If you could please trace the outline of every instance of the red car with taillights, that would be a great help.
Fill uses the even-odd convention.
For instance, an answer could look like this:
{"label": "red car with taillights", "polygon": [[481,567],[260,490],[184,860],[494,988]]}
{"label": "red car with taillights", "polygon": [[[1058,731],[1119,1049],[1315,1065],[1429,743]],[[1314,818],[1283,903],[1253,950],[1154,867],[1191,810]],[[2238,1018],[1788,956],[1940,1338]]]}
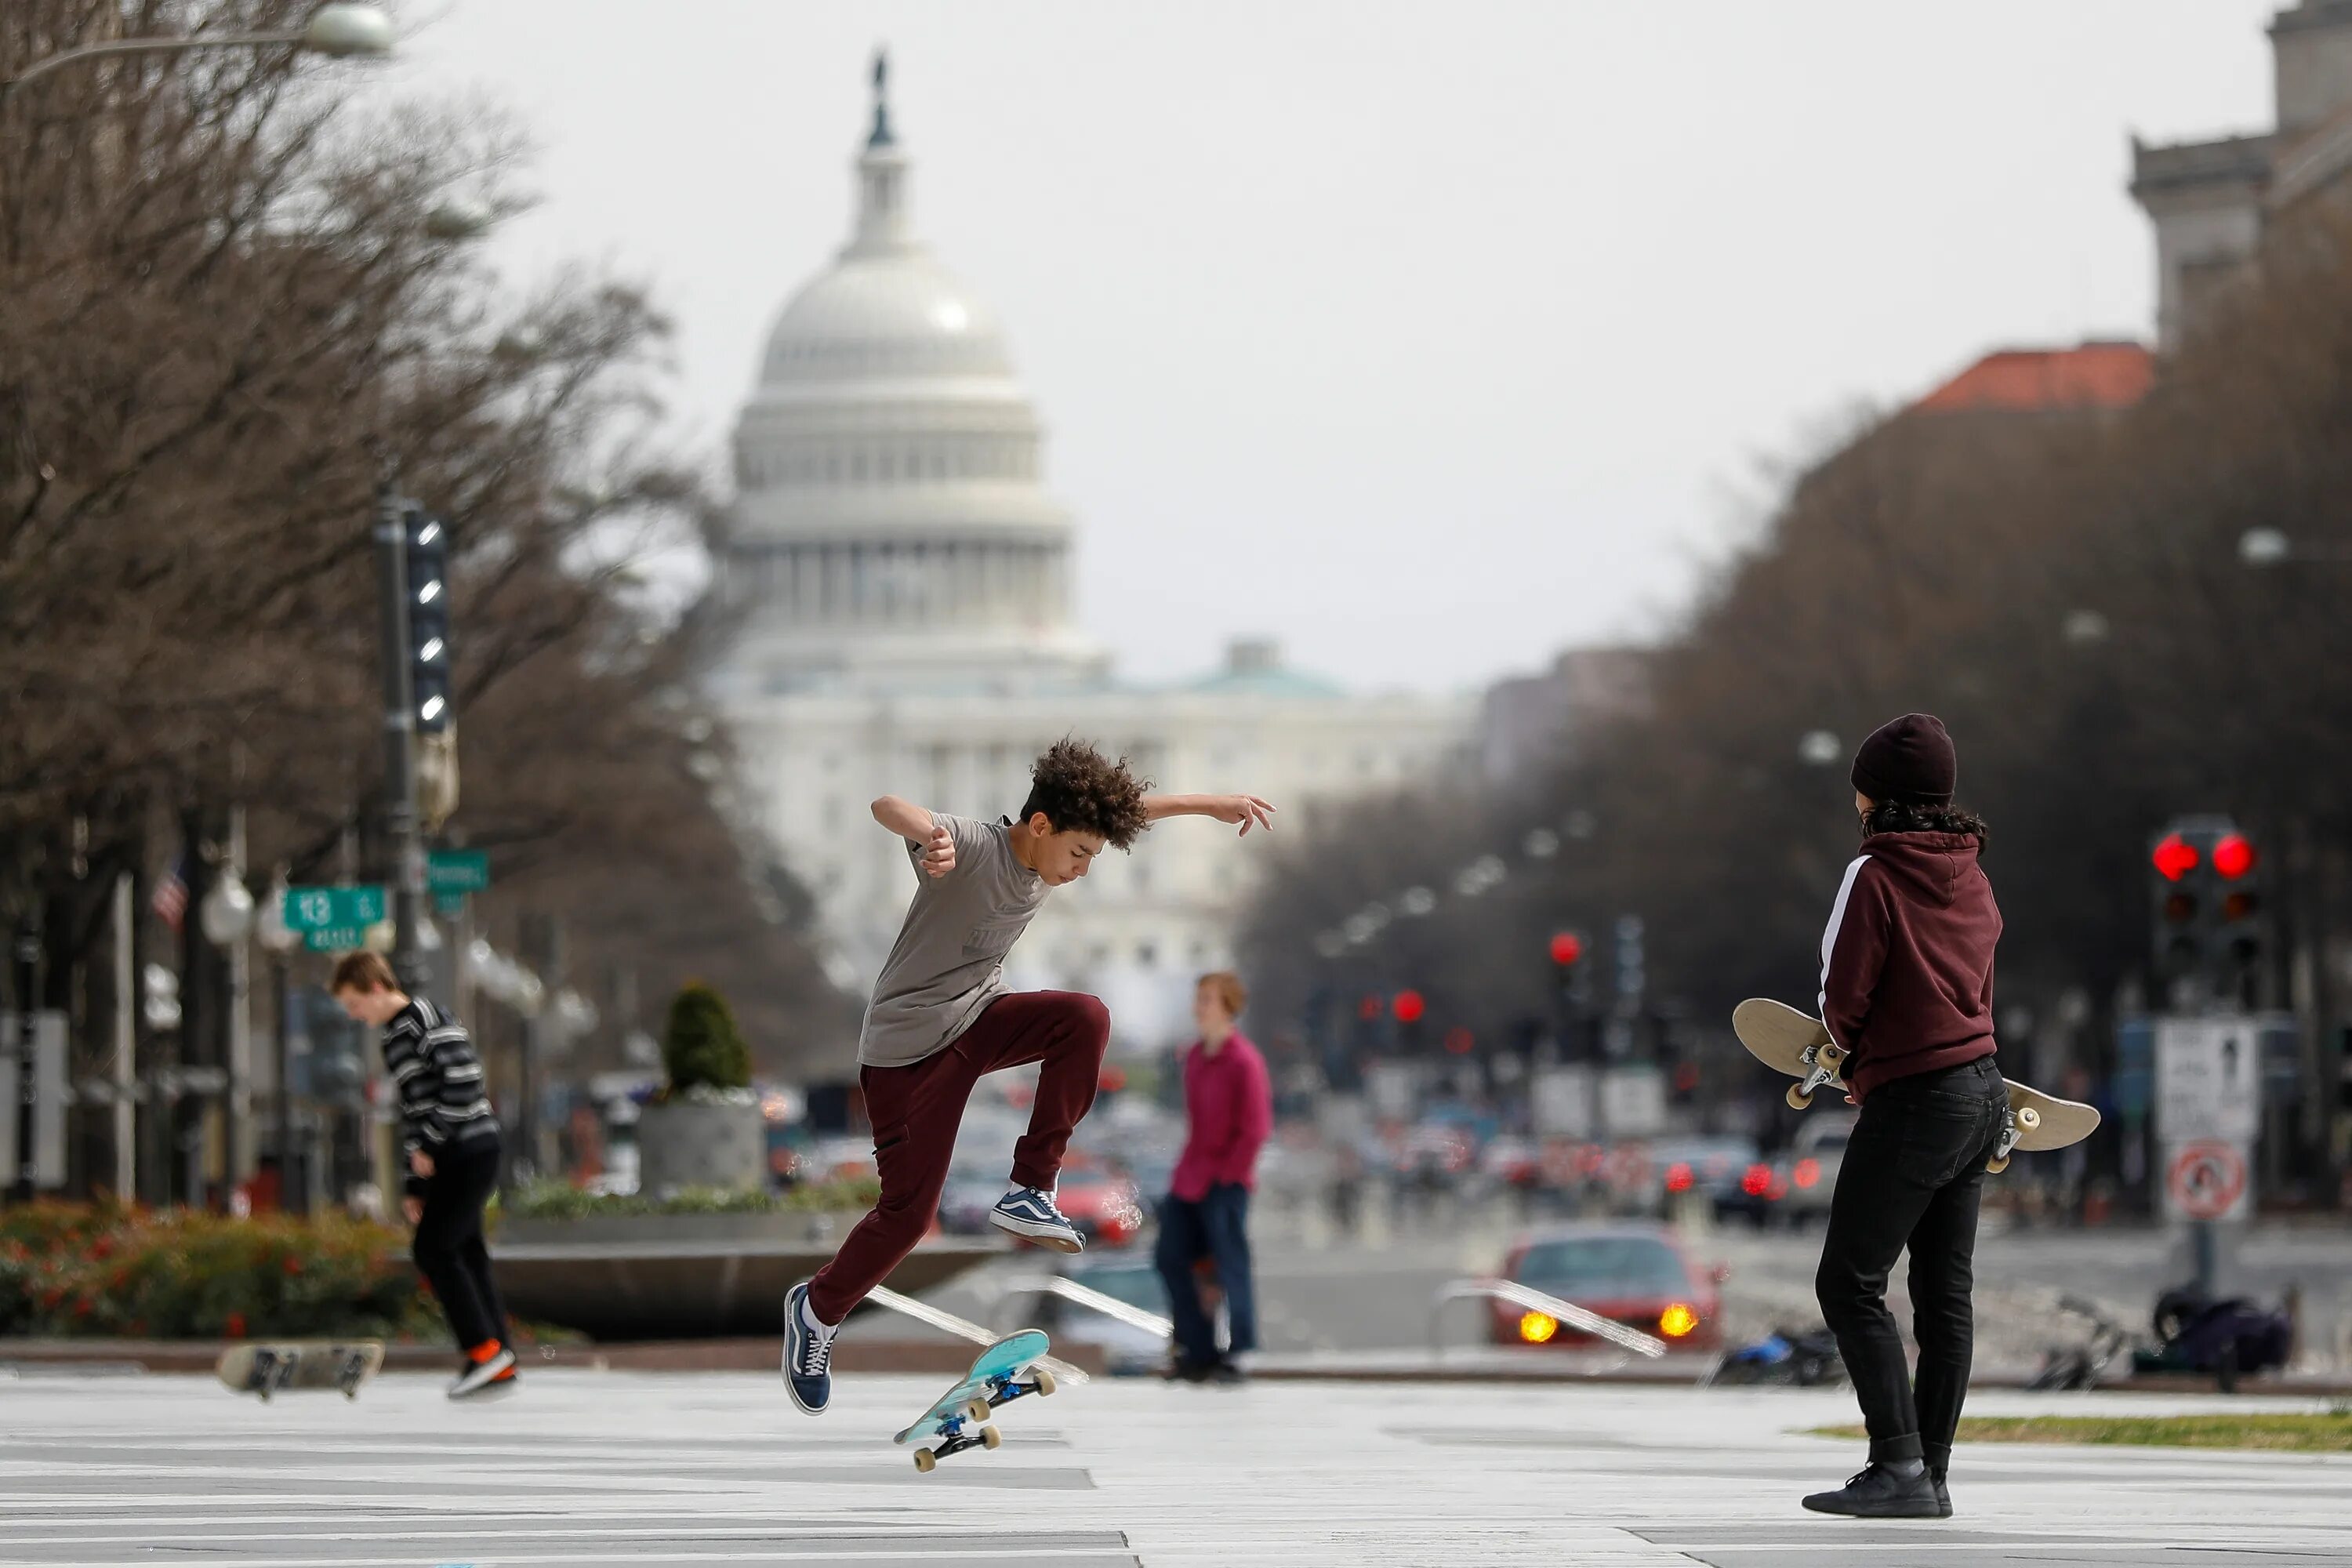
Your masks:
{"label": "red car with taillights", "polygon": [[[1720,1266],[1704,1270],[1693,1265],[1675,1233],[1664,1226],[1588,1223],[1547,1227],[1520,1237],[1505,1258],[1501,1277],[1661,1338],[1672,1351],[1718,1352],[1723,1344],[1718,1286],[1729,1272]],[[1549,1314],[1509,1302],[1492,1300],[1489,1334],[1496,1344],[1594,1347],[1600,1342]]]}

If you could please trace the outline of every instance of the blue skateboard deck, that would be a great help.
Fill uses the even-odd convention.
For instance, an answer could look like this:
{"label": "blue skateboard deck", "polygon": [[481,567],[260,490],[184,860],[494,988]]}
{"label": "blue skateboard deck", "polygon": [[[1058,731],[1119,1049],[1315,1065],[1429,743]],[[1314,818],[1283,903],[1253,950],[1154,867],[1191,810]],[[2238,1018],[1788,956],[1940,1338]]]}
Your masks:
{"label": "blue skateboard deck", "polygon": [[1050,1373],[1032,1367],[1050,1348],[1047,1334],[1038,1330],[1024,1330],[992,1342],[978,1354],[967,1373],[936,1401],[925,1414],[894,1437],[896,1444],[921,1443],[915,1455],[917,1469],[929,1473],[939,1458],[971,1447],[997,1447],[1002,1437],[989,1419],[995,1406],[1029,1394],[1049,1395],[1055,1387]]}

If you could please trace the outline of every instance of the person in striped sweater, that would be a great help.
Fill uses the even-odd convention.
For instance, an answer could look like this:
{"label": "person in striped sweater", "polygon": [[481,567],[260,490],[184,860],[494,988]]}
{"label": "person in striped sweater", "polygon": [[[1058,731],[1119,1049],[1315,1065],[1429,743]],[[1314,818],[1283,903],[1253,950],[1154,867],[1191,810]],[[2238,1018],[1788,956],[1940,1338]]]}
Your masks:
{"label": "person in striped sweater", "polygon": [[434,1291],[466,1356],[447,1394],[457,1400],[513,1388],[517,1374],[509,1329],[493,1280],[483,1232],[483,1210],[497,1187],[501,1140],[480,1065],[464,1027],[425,998],[406,995],[384,958],[372,952],[345,954],[333,972],[330,989],[348,1016],[383,1030],[383,1065],[399,1089],[404,1166],[404,1214],[414,1227],[413,1258]]}

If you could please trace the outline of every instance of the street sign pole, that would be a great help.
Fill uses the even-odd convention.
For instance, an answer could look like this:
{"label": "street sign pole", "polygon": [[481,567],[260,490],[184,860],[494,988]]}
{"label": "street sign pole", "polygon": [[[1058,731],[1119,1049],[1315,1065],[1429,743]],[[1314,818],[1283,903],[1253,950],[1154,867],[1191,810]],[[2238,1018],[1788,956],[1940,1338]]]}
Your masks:
{"label": "street sign pole", "polygon": [[378,487],[374,527],[379,571],[381,671],[384,709],[383,784],[387,835],[392,853],[391,881],[394,941],[391,964],[404,991],[413,995],[429,994],[429,962],[421,945],[419,925],[425,884],[425,858],[420,832],[415,765],[415,728],[409,635],[405,504],[388,481]]}

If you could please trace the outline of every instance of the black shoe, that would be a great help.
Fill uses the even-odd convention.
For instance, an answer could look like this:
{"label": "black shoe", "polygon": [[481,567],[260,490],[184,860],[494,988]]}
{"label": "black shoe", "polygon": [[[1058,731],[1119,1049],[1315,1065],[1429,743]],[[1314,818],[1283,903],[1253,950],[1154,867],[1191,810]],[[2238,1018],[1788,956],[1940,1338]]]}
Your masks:
{"label": "black shoe", "polygon": [[1929,1475],[1937,1506],[1937,1517],[1942,1518],[1951,1518],[1954,1511],[1945,1475],[1930,1471]]}
{"label": "black shoe", "polygon": [[1940,1518],[1943,1512],[1931,1479],[1924,1466],[1909,1476],[1899,1475],[1885,1465],[1874,1462],[1854,1477],[1840,1490],[1811,1495],[1802,1499],[1802,1506],[1812,1511],[1859,1518]]}
{"label": "black shoe", "polygon": [[1247,1381],[1247,1375],[1244,1369],[1227,1357],[1221,1356],[1205,1368],[1200,1380],[1207,1383],[1224,1385],[1238,1385]]}
{"label": "black shoe", "polygon": [[1196,1362],[1179,1358],[1172,1361],[1162,1375],[1165,1380],[1199,1384],[1214,1381],[1215,1370],[1219,1363],[1215,1362]]}

